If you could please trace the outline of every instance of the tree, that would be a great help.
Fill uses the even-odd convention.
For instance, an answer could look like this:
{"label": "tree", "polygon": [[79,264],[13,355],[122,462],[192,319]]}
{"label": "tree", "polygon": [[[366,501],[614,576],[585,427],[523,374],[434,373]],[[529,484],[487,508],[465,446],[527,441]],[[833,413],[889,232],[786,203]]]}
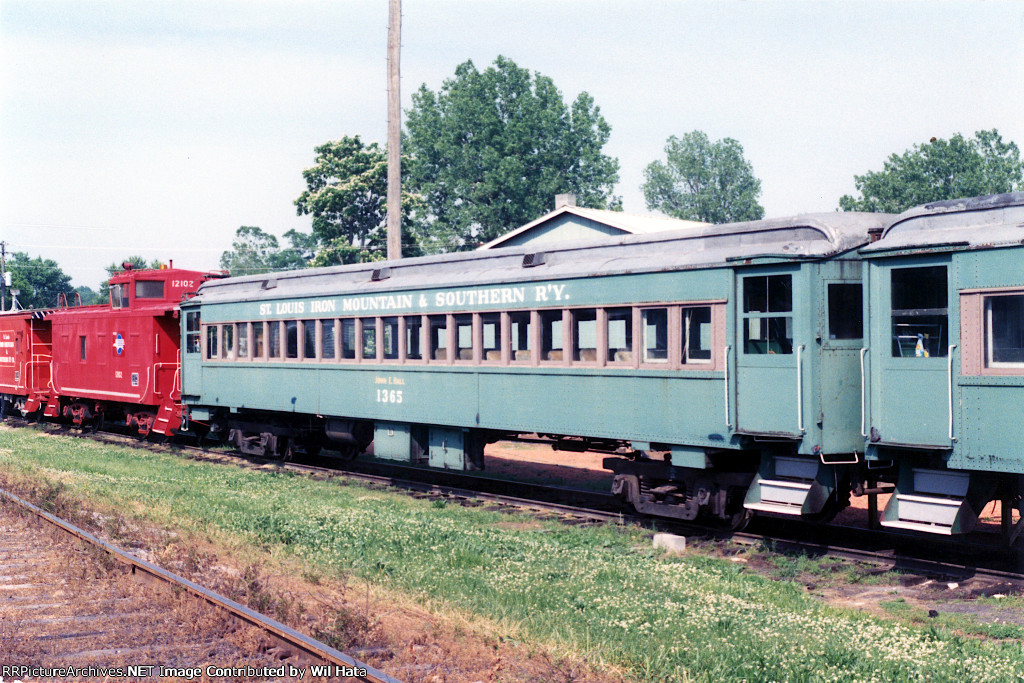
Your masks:
{"label": "tree", "polygon": [[285,235],[293,245],[289,248],[281,248],[277,237],[255,226],[242,226],[237,229],[231,250],[223,252],[220,261],[220,266],[234,276],[239,276],[286,270],[294,270],[308,267],[313,255],[312,237],[290,229]]}
{"label": "tree", "polygon": [[854,176],[856,189],[861,193],[859,199],[847,194],[839,199],[841,210],[899,213],[911,207],[935,201],[1016,191],[1024,188],[1024,167],[1017,144],[1004,142],[996,129],[988,131],[977,131],[973,139],[965,139],[959,132],[947,140],[932,138],[928,143],[915,145],[901,155],[892,154],[884,163],[882,172],[869,171],[863,175]]}
{"label": "tree", "polygon": [[[86,306],[100,303],[104,303],[100,297],[99,293],[86,286],[80,286],[75,288],[74,293],[78,295],[80,305]],[[69,296],[69,304],[73,304],[72,297]]]}
{"label": "tree", "polygon": [[470,60],[456,67],[455,77],[445,81],[437,94],[423,85],[413,96],[413,108],[408,111],[403,149],[408,155],[407,182],[426,204],[423,220],[424,249],[428,252],[470,248],[537,218],[551,208],[555,193],[575,192],[581,207],[606,208],[621,203],[610,194],[618,180],[618,161],[601,153],[611,130],[590,95],[583,91],[568,108],[551,78],[518,67],[514,62],[500,55],[492,66],[480,73]]}
{"label": "tree", "polygon": [[[315,148],[316,156],[315,165],[302,172],[308,187],[295,202],[298,215],[312,215],[312,235],[302,244],[305,248],[316,251],[311,264],[319,266],[383,259],[379,251],[384,248],[387,186],[387,152],[375,142],[365,144],[356,136],[329,142]],[[411,217],[422,204],[418,197],[403,191],[403,255],[410,256],[419,254],[417,233]]]}
{"label": "tree", "polygon": [[[72,292],[71,278],[63,272],[55,261],[41,257],[31,258],[24,252],[15,252],[7,262],[7,269],[12,275],[12,288],[20,290],[17,300],[21,308],[52,308],[58,305],[60,295]],[[9,290],[3,307],[7,310],[11,308],[12,303]]]}
{"label": "tree", "polygon": [[645,181],[641,188],[645,196],[647,207],[677,218],[717,223],[757,220],[763,217],[765,209],[756,202],[760,192],[760,181],[755,177],[751,164],[743,157],[743,149],[739,142],[729,137],[712,143],[703,131],[693,131],[680,137],[670,136],[665,146],[666,162],[656,161],[648,165],[644,171]]}

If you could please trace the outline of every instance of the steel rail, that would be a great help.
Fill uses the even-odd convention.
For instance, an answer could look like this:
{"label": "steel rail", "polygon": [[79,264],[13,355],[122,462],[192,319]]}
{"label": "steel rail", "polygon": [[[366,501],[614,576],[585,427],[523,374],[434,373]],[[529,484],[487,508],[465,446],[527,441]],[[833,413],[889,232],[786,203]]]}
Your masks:
{"label": "steel rail", "polygon": [[208,603],[226,611],[236,618],[269,634],[276,640],[287,646],[293,647],[313,661],[354,670],[365,670],[365,675],[353,676],[358,680],[374,683],[401,683],[398,680],[292,628],[213,591],[151,563],[141,559],[48,512],[10,492],[0,488],[0,496],[31,512],[66,533],[104,551],[119,561],[130,566],[133,574],[141,573],[145,576],[185,590]]}

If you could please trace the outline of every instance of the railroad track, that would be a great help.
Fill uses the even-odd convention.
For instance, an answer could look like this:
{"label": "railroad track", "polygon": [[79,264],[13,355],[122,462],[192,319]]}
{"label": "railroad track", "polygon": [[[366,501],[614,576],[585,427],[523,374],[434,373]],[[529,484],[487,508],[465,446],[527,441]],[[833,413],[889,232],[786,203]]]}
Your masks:
{"label": "railroad track", "polygon": [[300,670],[309,678],[395,683],[399,681],[279,622],[128,553],[6,491],[0,493],[0,666],[19,667],[8,671],[12,678],[59,678],[152,677],[249,679],[253,678],[294,679]]}
{"label": "railroad track", "polygon": [[808,523],[798,519],[757,517],[746,532],[720,530],[681,521],[649,518],[622,512],[617,499],[610,494],[579,489],[525,483],[390,463],[364,462],[317,456],[314,464],[263,459],[227,451],[205,449],[188,445],[163,446],[109,433],[93,436],[117,444],[142,446],[163,450],[171,448],[195,459],[230,463],[247,467],[265,467],[269,464],[295,473],[328,478],[346,478],[377,485],[398,488],[422,495],[475,505],[482,502],[554,515],[578,523],[629,523],[688,536],[725,539],[744,545],[763,545],[781,552],[834,557],[927,577],[962,581],[972,579],[1010,591],[1024,591],[1024,554],[1022,550],[974,540],[923,537],[907,533]]}

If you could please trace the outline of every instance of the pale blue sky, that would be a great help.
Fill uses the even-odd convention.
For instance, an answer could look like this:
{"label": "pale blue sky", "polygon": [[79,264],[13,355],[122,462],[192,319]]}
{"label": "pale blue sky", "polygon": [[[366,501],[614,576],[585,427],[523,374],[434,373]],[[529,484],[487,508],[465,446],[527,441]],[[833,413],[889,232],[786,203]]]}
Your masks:
{"label": "pale blue sky", "polygon": [[[56,259],[77,283],[97,287],[106,264],[130,254],[173,260],[178,267],[214,268],[239,225],[257,225],[279,236],[291,227],[308,232],[309,218],[296,216],[292,202],[304,188],[301,171],[313,162],[313,146],[348,134],[383,142],[386,130],[386,63],[387,1],[187,2],[0,0],[0,236],[12,249]],[[739,140],[763,185],[761,200],[769,217],[834,209],[841,194],[854,192],[853,175],[879,169],[887,156],[933,138],[997,127],[1005,139],[1024,142],[1024,2],[701,2],[405,0],[403,9],[402,102],[423,83],[436,90],[468,58],[484,69],[499,53],[552,78],[568,100],[588,90],[613,129],[606,151],[621,162],[619,193],[628,212],[647,213],[640,189],[644,165],[661,156],[666,138],[696,129]]]}

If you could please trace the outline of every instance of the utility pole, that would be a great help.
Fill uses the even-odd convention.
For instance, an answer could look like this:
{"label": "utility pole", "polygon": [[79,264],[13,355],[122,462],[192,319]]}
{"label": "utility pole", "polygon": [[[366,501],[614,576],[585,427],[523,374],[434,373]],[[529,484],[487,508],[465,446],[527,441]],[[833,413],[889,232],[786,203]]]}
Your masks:
{"label": "utility pole", "polygon": [[387,151],[388,174],[387,197],[387,259],[392,260],[401,258],[401,122],[400,97],[400,70],[399,66],[401,22],[401,0],[389,0],[388,65],[388,136]]}
{"label": "utility pole", "polygon": [[6,243],[0,240],[0,312],[6,311],[6,306],[5,302],[7,282],[6,261]]}

